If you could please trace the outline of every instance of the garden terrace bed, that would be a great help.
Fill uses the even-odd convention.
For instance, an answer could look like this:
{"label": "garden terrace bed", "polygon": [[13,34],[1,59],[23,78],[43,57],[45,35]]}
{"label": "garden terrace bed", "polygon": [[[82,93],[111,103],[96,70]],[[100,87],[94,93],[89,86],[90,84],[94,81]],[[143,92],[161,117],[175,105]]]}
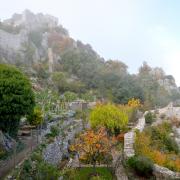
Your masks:
{"label": "garden terrace bed", "polygon": [[111,169],[104,167],[97,167],[95,173],[94,172],[93,168],[91,167],[82,167],[84,168],[76,169],[71,169],[67,170],[67,171],[64,176],[63,178],[66,180],[83,180],[87,179],[91,180],[96,179],[111,180],[115,180],[116,178],[113,174],[111,170]]}
{"label": "garden terrace bed", "polygon": [[[180,179],[180,173],[176,171],[180,171],[180,158],[178,146],[172,136],[173,132],[172,133],[173,130],[171,124],[160,122],[162,123],[147,128],[142,132],[140,132],[144,129],[142,127],[141,131],[136,133],[134,130],[129,132],[125,134],[124,143],[124,154],[126,159],[132,157],[136,154],[141,156],[142,155],[151,159],[154,164],[153,169],[153,173],[158,180],[165,179],[169,180],[170,179]],[[139,128],[135,128],[133,129],[137,129]],[[138,127],[139,125],[135,126]]]}
{"label": "garden terrace bed", "polygon": [[178,146],[173,138],[170,136],[172,132],[172,128],[170,124],[166,122],[163,123],[156,126],[146,128],[142,133],[137,133],[135,143],[134,145],[135,149],[135,153],[138,155],[142,155],[148,157],[154,164],[153,173],[156,177],[158,179],[168,179],[166,180],[173,179],[180,179],[180,167],[180,159],[179,150]]}
{"label": "garden terrace bed", "polygon": [[134,145],[135,149],[135,153],[138,155],[142,155],[147,157],[151,159],[154,163],[167,168],[174,171],[180,171],[180,160],[179,149],[177,144],[173,137],[171,137],[172,130],[172,126],[169,123],[165,122],[157,126],[149,127],[145,129],[142,133],[137,133],[136,136],[135,144]]}

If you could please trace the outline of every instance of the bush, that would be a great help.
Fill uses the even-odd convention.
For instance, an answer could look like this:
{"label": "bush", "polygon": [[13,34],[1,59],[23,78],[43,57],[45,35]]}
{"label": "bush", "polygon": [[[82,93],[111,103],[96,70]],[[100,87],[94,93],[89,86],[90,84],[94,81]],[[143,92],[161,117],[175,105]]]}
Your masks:
{"label": "bush", "polygon": [[128,166],[134,169],[138,175],[144,176],[147,177],[151,176],[153,171],[153,164],[151,160],[150,159],[143,156],[134,156],[130,158],[129,158],[127,162]]}
{"label": "bush", "polygon": [[27,117],[28,122],[32,125],[38,126],[39,125],[43,122],[43,117],[42,112],[39,108],[35,107],[37,108],[34,108],[34,112],[30,115],[28,116]]}
{"label": "bush", "polygon": [[34,152],[31,156],[32,161],[38,161],[39,162],[43,160],[42,156],[40,152]]}
{"label": "bush", "polygon": [[155,118],[154,114],[149,111],[145,116],[145,122],[148,124],[152,124],[152,122],[153,122]]}
{"label": "bush", "polygon": [[124,109],[124,107],[117,107],[116,105],[112,104],[108,103],[110,104],[101,104],[97,105],[91,112],[90,115],[90,121],[91,127],[96,128],[97,128],[100,126],[106,127],[108,133],[119,134],[120,130],[122,130],[126,129],[128,122],[129,119],[128,114]]}
{"label": "bush", "polygon": [[51,180],[49,179],[57,180],[60,175],[59,170],[55,167],[45,162],[41,161],[40,162],[38,161],[35,163],[29,159],[27,160],[25,160],[24,164],[23,162],[22,170],[18,173],[18,177],[15,178],[20,180],[29,179],[38,179]]}
{"label": "bush", "polygon": [[54,180],[58,180],[58,179],[60,175],[59,170],[55,167],[47,163],[43,162],[42,162],[37,165],[38,174],[37,172],[37,177],[40,177],[37,179],[52,180],[50,179]]}
{"label": "bush", "polygon": [[160,117],[161,119],[165,119],[166,115],[164,113],[160,115]]}
{"label": "bush", "polygon": [[50,131],[51,129],[51,136],[54,137],[59,135],[60,131],[60,129],[59,128],[55,126],[51,126]]}
{"label": "bush", "polygon": [[168,136],[167,136],[165,140],[164,141],[165,144],[168,151],[171,152],[175,152],[177,154],[179,151],[179,149],[178,145],[174,139]]}

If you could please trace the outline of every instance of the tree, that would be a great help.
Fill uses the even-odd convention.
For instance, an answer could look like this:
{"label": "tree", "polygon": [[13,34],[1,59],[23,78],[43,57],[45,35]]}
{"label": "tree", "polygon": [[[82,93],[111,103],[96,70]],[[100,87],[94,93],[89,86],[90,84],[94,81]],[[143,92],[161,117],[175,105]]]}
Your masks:
{"label": "tree", "polygon": [[52,75],[52,80],[54,84],[57,88],[59,91],[60,92],[65,92],[63,91],[67,90],[67,85],[68,87],[67,83],[67,79],[64,73],[62,72],[54,72]]}
{"label": "tree", "polygon": [[76,93],[68,91],[67,90],[64,94],[65,99],[67,102],[71,102],[77,100],[78,97]]}
{"label": "tree", "polygon": [[26,115],[32,113],[35,104],[34,97],[34,93],[33,93],[31,85],[28,79],[18,70],[14,67],[6,65],[1,64],[0,67],[0,129],[4,132],[8,133],[12,136],[16,136],[18,131],[19,123],[21,117]]}
{"label": "tree", "polygon": [[119,108],[113,104],[99,104],[101,105],[97,105],[92,111],[90,115],[90,122],[92,127],[95,128],[100,127],[98,126],[103,126],[109,131],[107,132],[114,133],[119,133],[119,131],[125,129],[128,122],[128,115],[124,110],[124,109]]}
{"label": "tree", "polygon": [[97,162],[102,163],[100,162],[104,162],[106,159],[110,160],[111,155],[110,153],[112,145],[114,141],[110,141],[104,128],[101,128],[96,132],[92,130],[88,130],[84,133],[80,135],[79,139],[77,139],[76,143],[70,147],[71,151],[77,151],[80,156],[80,160],[84,161],[84,162],[92,164],[94,168],[94,172],[96,167]]}

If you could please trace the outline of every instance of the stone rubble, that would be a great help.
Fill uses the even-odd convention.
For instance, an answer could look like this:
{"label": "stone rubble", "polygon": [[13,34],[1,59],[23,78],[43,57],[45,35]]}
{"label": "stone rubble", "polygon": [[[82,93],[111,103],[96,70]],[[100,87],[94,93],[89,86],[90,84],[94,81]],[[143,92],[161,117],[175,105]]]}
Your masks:
{"label": "stone rubble", "polygon": [[[55,138],[53,142],[47,145],[43,152],[43,156],[44,160],[51,164],[56,165],[64,158],[69,158],[69,154],[68,151],[69,145],[72,141],[77,133],[81,132],[83,128],[81,120],[77,121],[76,121],[72,119],[69,119],[64,121],[60,128],[61,130],[60,135]],[[48,132],[47,130],[46,132]]]}

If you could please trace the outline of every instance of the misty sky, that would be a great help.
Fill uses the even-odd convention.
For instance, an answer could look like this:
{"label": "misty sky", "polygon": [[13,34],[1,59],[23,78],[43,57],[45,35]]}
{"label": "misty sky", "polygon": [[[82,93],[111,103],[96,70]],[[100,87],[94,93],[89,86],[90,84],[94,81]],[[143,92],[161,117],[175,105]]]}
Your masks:
{"label": "misty sky", "polygon": [[98,53],[106,59],[118,59],[126,63],[129,67],[129,71],[132,73],[136,72],[138,68],[142,63],[144,61],[146,61],[152,66],[162,67],[168,74],[172,74],[176,79],[177,84],[180,85],[180,19],[180,0],[0,0],[0,16],[1,20],[8,18],[15,12],[20,13],[25,9],[29,9],[35,13],[41,12],[50,14],[59,18],[59,23],[69,30],[71,36],[75,39],[79,39],[85,43],[89,43]]}

